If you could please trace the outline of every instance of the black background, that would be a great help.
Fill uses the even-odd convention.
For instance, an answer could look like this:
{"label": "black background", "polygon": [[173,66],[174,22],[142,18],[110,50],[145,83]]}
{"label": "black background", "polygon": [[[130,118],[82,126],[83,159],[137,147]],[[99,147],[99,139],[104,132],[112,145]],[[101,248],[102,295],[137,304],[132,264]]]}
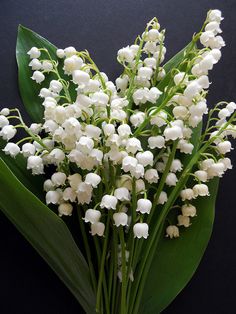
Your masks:
{"label": "black background", "polygon": [[[167,53],[168,58],[182,48],[191,38],[192,34],[200,28],[208,9],[213,8],[221,9],[225,18],[222,26],[227,46],[223,50],[223,57],[220,63],[216,66],[211,74],[212,84],[208,98],[210,105],[221,100],[236,100],[235,84],[236,80],[236,25],[235,21],[236,7],[236,0],[217,1],[159,0],[150,1],[132,0],[121,1],[109,0],[63,0],[44,1],[26,0],[0,0],[0,106],[19,107],[23,108],[17,90],[17,80],[15,56],[15,46],[17,31],[17,25],[20,23],[34,30],[61,48],[73,45],[79,50],[88,49],[98,66],[106,72],[113,81],[120,72],[120,68],[116,61],[116,53],[118,49],[132,42],[136,35],[142,32],[146,22],[154,16],[158,17],[161,24],[167,31],[166,39]],[[236,272],[236,263],[235,242],[236,238],[235,185],[235,171],[233,170],[222,179],[216,207],[216,218],[213,234],[207,250],[195,275],[191,281],[175,300],[164,312],[165,314],[192,313],[221,314],[236,313],[236,298],[235,294]],[[39,314],[43,313],[68,314],[80,313],[76,300],[63,285],[42,259],[4,216],[0,213],[0,313],[7,314]],[[236,163],[236,152],[231,155]]]}

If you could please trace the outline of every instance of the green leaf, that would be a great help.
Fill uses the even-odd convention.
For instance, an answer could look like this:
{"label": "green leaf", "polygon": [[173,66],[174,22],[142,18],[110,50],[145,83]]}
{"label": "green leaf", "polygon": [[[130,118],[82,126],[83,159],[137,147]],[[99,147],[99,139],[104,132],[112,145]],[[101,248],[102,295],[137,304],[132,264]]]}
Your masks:
{"label": "green leaf", "polygon": [[[18,33],[16,49],[16,56],[18,67],[18,77],[20,94],[25,107],[31,118],[35,122],[41,122],[43,117],[43,112],[44,108],[42,105],[42,99],[38,96],[41,88],[48,87],[51,80],[54,79],[58,79],[54,73],[45,74],[46,78],[41,84],[38,84],[34,81],[31,78],[33,72],[29,66],[30,59],[27,53],[32,47],[43,48],[47,48],[52,58],[53,59],[58,61],[56,54],[57,47],[44,38],[38,34],[27,28],[19,24]],[[70,82],[70,89],[69,89],[72,99],[75,99],[76,95],[75,86]],[[61,78],[68,80],[68,76],[64,75],[62,68],[63,63],[60,63],[58,67],[60,74]],[[42,52],[42,56],[48,59],[47,53]]]}
{"label": "green leaf", "polygon": [[164,232],[159,244],[147,279],[143,295],[142,307],[140,313],[144,314],[159,313],[165,309],[186,285],[192,277],[198,266],[206,248],[211,235],[214,219],[214,211],[218,185],[218,180],[214,179],[209,183],[210,197],[205,197],[199,198],[194,203],[197,208],[197,217],[192,219],[192,225],[184,230],[181,229],[181,235],[179,238],[171,240],[164,237]]}
{"label": "green leaf", "polygon": [[[58,276],[70,290],[82,306],[87,313],[94,313],[95,305],[95,295],[91,284],[88,266],[82,254],[73,239],[72,235],[64,222],[36,197],[30,191],[26,189],[10,170],[2,159],[0,159],[0,207],[3,212],[45,260]],[[15,193],[10,195],[11,190]]]}

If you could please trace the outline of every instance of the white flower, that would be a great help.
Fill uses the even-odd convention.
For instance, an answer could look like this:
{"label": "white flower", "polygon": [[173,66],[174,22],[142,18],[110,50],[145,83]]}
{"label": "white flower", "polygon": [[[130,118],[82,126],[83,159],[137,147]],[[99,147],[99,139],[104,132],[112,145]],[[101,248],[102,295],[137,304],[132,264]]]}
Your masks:
{"label": "white flower", "polygon": [[196,207],[190,204],[186,204],[181,207],[182,214],[183,216],[192,217],[196,216]]}
{"label": "white flower", "polygon": [[194,147],[193,144],[190,143],[184,140],[180,140],[177,147],[178,147],[178,150],[179,148],[181,153],[190,154],[192,153]]}
{"label": "white flower", "polygon": [[136,138],[129,138],[126,143],[126,149],[128,153],[130,153],[134,154],[138,151],[142,150],[141,144],[140,140],[139,140]]}
{"label": "white flower", "polygon": [[208,186],[204,184],[197,184],[193,186],[193,190],[194,194],[195,197],[200,196],[209,196],[209,193]]}
{"label": "white flower", "polygon": [[178,159],[174,159],[172,162],[170,169],[171,172],[177,172],[182,170],[182,164],[180,160]]}
{"label": "white flower", "polygon": [[95,92],[91,97],[92,101],[95,105],[95,106],[100,107],[106,107],[108,104],[109,100],[109,96],[105,93],[101,91],[97,91],[99,92]]}
{"label": "white flower", "polygon": [[117,90],[121,90],[119,91],[124,92],[126,89],[129,81],[129,77],[126,75],[121,76],[123,77],[118,77],[115,82],[116,82]]}
{"label": "white flower", "polygon": [[215,10],[211,10],[208,15],[208,20],[211,21],[217,21],[215,22],[219,23],[223,20],[222,13],[220,10],[214,9]]}
{"label": "white flower", "polygon": [[54,186],[60,186],[65,184],[66,178],[67,178],[65,173],[61,172],[58,172],[54,173],[51,177],[51,181],[53,182]]}
{"label": "white flower", "polygon": [[155,58],[151,57],[149,58],[145,58],[144,61],[145,66],[152,68],[152,69],[156,69],[157,60]]}
{"label": "white flower", "polygon": [[130,126],[127,124],[123,124],[119,126],[117,130],[119,135],[122,137],[129,137],[127,136],[131,135],[132,132]]}
{"label": "white flower", "polygon": [[190,222],[190,218],[187,216],[179,215],[177,216],[178,222],[178,226],[181,226],[188,227],[192,224]]}
{"label": "white flower", "polygon": [[65,53],[63,49],[57,49],[56,52],[57,57],[60,58],[64,58],[65,57]]}
{"label": "white flower", "polygon": [[91,202],[92,194],[92,189],[91,185],[88,184],[84,182],[82,182],[78,184],[78,187],[76,191],[77,195],[78,203],[83,205],[84,203],[89,204]]}
{"label": "white flower", "polygon": [[208,175],[206,171],[202,170],[198,170],[194,172],[194,174],[200,181],[204,182],[208,181],[207,180]]}
{"label": "white flower", "polygon": [[136,210],[137,212],[141,212],[143,214],[147,213],[148,214],[150,213],[152,206],[152,202],[150,200],[146,199],[139,199],[137,202],[137,206]]}
{"label": "white flower", "polygon": [[161,127],[165,125],[166,125],[167,115],[167,113],[163,111],[161,111],[153,115],[153,112],[150,113],[151,117],[150,124],[153,125],[158,125],[156,126]]}
{"label": "white flower", "polygon": [[166,192],[162,191],[161,191],[157,204],[161,204],[162,205],[167,202],[168,199],[167,194]]}
{"label": "white flower", "polygon": [[134,102],[136,105],[143,104],[147,102],[149,98],[149,89],[147,88],[139,88],[141,89],[137,89],[133,94],[133,98]]}
{"label": "white flower", "polygon": [[161,149],[161,148],[165,147],[165,138],[163,136],[159,135],[157,136],[152,136],[148,138],[148,143],[150,148],[152,149],[157,148]]}
{"label": "white flower", "polygon": [[148,230],[149,232],[149,227],[147,223],[136,223],[135,225],[134,223],[133,230],[134,235],[135,239],[137,237],[138,239],[143,238],[147,239],[148,235],[149,235]]}
{"label": "white flower", "polygon": [[143,180],[142,179],[138,179],[137,181],[136,179],[135,185],[135,189],[136,193],[139,193],[145,190],[145,184]]}
{"label": "white flower", "polygon": [[68,47],[64,49],[64,54],[65,52],[66,57],[70,57],[76,54],[76,49],[74,47],[70,46],[71,47]]}
{"label": "white flower", "polygon": [[201,170],[205,170],[205,171],[214,164],[214,160],[212,159],[207,159],[203,160],[200,164],[200,168]]}
{"label": "white flower", "polygon": [[52,150],[49,154],[50,159],[52,163],[58,164],[64,160],[65,158],[65,153],[61,150],[62,149],[56,148]]}
{"label": "white flower", "polygon": [[11,113],[10,112],[9,108],[4,108],[0,110],[0,115],[7,116]]}
{"label": "white flower", "polygon": [[177,177],[176,177],[175,173],[170,173],[172,172],[168,173],[168,175],[167,175],[165,183],[169,186],[176,186],[176,185],[178,181]]}
{"label": "white flower", "polygon": [[5,125],[0,132],[0,136],[5,140],[8,141],[14,137],[16,133],[17,132],[15,127],[11,125]]}
{"label": "white flower", "polygon": [[50,179],[46,179],[48,180],[45,180],[43,186],[43,190],[47,192],[54,189],[54,185]]}
{"label": "white flower", "polygon": [[175,140],[179,138],[182,138],[183,136],[183,132],[182,128],[176,125],[177,126],[167,127],[165,128],[164,133],[164,134],[166,141],[171,140]]}
{"label": "white flower", "polygon": [[57,191],[48,191],[46,194],[46,204],[58,204],[60,200],[61,196],[60,192],[56,190]]}
{"label": "white flower", "polygon": [[148,67],[140,67],[138,70],[138,76],[144,80],[150,80],[153,73],[152,69]]}
{"label": "white flower", "polygon": [[166,229],[166,237],[170,237],[170,239],[179,237],[179,228],[177,226],[173,225],[169,225]]}
{"label": "white flower", "polygon": [[182,201],[189,200],[193,199],[195,196],[193,189],[188,188],[183,190],[180,192],[180,195],[182,199]]}
{"label": "white flower", "polygon": [[184,91],[184,96],[185,96],[190,99],[191,99],[198,95],[202,88],[197,80],[192,80],[194,81],[190,81],[187,86],[185,90]]}
{"label": "white flower", "polygon": [[223,163],[225,167],[225,171],[228,169],[232,169],[231,159],[230,161],[230,159],[226,157],[227,158],[223,158],[218,161],[222,163]]}
{"label": "white flower", "polygon": [[116,197],[111,195],[104,195],[102,198],[100,206],[102,208],[112,209],[115,210],[116,208],[117,203],[118,201]]}
{"label": "white flower", "polygon": [[82,178],[80,174],[76,173],[75,174],[68,176],[68,180],[71,187],[75,190],[77,190],[79,185],[82,181]]}
{"label": "white flower", "polygon": [[137,179],[138,179],[144,176],[144,166],[140,164],[137,164],[137,165],[135,169],[130,171],[132,176],[133,176]]}
{"label": "white flower", "polygon": [[49,72],[53,70],[53,65],[51,61],[45,60],[42,62],[42,70],[46,72]]}
{"label": "white flower", "polygon": [[4,151],[6,155],[10,155],[11,157],[15,157],[16,155],[20,153],[20,149],[18,145],[14,143],[10,143],[11,142],[7,143],[7,144],[3,150]]}
{"label": "white flower", "polygon": [[189,112],[187,108],[184,106],[177,106],[173,108],[173,113],[175,118],[177,119],[181,119],[185,120],[187,117]]}
{"label": "white flower", "polygon": [[125,172],[134,171],[135,171],[136,165],[137,167],[138,162],[136,158],[129,156],[127,156],[123,158],[122,163],[122,168]]}
{"label": "white flower", "polygon": [[207,170],[207,174],[209,179],[215,177],[215,176],[222,177],[222,174],[223,176],[225,170],[225,166],[223,162],[219,162],[212,164]]}
{"label": "white flower", "polygon": [[188,77],[185,72],[181,72],[177,73],[174,77],[174,83],[177,85],[181,84],[179,83],[183,84],[186,84],[188,80]]}
{"label": "white flower", "polygon": [[133,114],[130,117],[130,121],[134,127],[137,127],[141,125],[145,119],[145,113],[143,112],[137,112]]}
{"label": "white flower", "polygon": [[225,154],[231,151],[232,147],[231,142],[229,141],[222,141],[224,142],[220,142],[217,146],[217,149],[220,154]]}
{"label": "white flower", "polygon": [[93,236],[97,235],[99,236],[103,236],[105,230],[105,226],[104,223],[100,222],[95,222],[97,223],[91,224],[91,235]]}
{"label": "white flower", "polygon": [[41,62],[37,59],[32,59],[30,63],[29,62],[29,66],[33,69],[31,70],[39,70],[43,67],[42,66]]}
{"label": "white flower", "polygon": [[121,187],[116,189],[115,188],[114,195],[118,200],[123,201],[130,201],[130,195],[129,190],[125,187]]}
{"label": "white flower", "polygon": [[0,115],[0,128],[2,128],[7,125],[9,125],[9,121],[4,115]]}
{"label": "white flower", "polygon": [[148,165],[152,166],[153,164],[153,159],[154,157],[152,153],[153,152],[147,151],[143,152],[141,152],[137,153],[136,157],[139,163],[145,167]]}
{"label": "white flower", "polygon": [[115,132],[115,128],[113,124],[104,124],[102,127],[103,131],[105,135],[105,136],[109,136],[114,134]]}
{"label": "white flower", "polygon": [[27,169],[31,169],[32,170],[32,174],[34,175],[43,174],[44,172],[44,167],[42,158],[39,156],[29,156],[27,160]]}
{"label": "white flower", "polygon": [[118,57],[120,61],[121,59],[121,61],[129,63],[132,62],[135,56],[134,51],[128,46],[123,48],[119,50],[118,51]]}
{"label": "white flower", "polygon": [[36,57],[36,59],[40,57],[41,53],[39,49],[35,47],[32,47],[27,53],[31,59],[35,59]]}
{"label": "white flower", "polygon": [[88,222],[92,224],[97,223],[98,223],[101,217],[101,212],[99,210],[91,209],[87,209],[85,213],[85,217],[83,218],[86,223],[88,223]]}
{"label": "white flower", "polygon": [[59,205],[58,208],[58,212],[60,217],[64,215],[65,216],[70,216],[72,215],[73,207],[70,203],[63,203]]}
{"label": "white flower", "polygon": [[83,71],[79,70],[74,70],[76,71],[73,71],[72,76],[73,78],[73,82],[79,86],[79,87],[84,88],[89,82],[90,78],[89,74]]}
{"label": "white flower", "polygon": [[72,71],[78,70],[82,67],[83,63],[83,60],[75,55],[74,55],[70,57],[65,59],[64,61],[64,65],[63,70],[64,70],[66,74],[71,74],[74,72]]}
{"label": "white flower", "polygon": [[50,83],[49,88],[52,92],[57,93],[59,94],[61,91],[63,87],[62,83],[60,81],[56,80],[52,80]]}
{"label": "white flower", "polygon": [[84,153],[90,153],[92,150],[94,146],[94,141],[90,138],[85,136],[81,136],[83,137],[80,137],[79,141],[76,146],[78,150],[79,150]]}
{"label": "white flower", "polygon": [[99,140],[99,138],[101,134],[102,131],[101,130],[99,127],[98,127],[90,124],[86,125],[85,130],[86,137],[87,136],[96,140]]}
{"label": "white flower", "polygon": [[126,213],[122,212],[117,212],[119,213],[114,213],[113,215],[113,219],[116,227],[123,226],[127,226],[128,224],[128,215]]}
{"label": "white flower", "polygon": [[93,188],[97,188],[97,187],[101,181],[101,177],[98,175],[94,173],[88,173],[85,178],[85,183],[92,185]]}
{"label": "white flower", "polygon": [[227,104],[226,109],[232,114],[236,109],[236,103],[232,102],[231,102]]}
{"label": "white flower", "polygon": [[35,83],[40,83],[45,80],[45,78],[44,74],[39,71],[34,71],[32,76],[31,78],[37,82]]}
{"label": "white flower", "polygon": [[147,171],[146,169],[145,175],[146,176],[144,176],[147,181],[149,181],[147,182],[151,184],[153,183],[157,183],[159,178],[159,177],[158,173],[156,169],[148,169]]}
{"label": "white flower", "polygon": [[77,194],[76,196],[76,194],[75,190],[73,188],[69,187],[67,187],[63,192],[63,200],[73,202],[75,202]]}

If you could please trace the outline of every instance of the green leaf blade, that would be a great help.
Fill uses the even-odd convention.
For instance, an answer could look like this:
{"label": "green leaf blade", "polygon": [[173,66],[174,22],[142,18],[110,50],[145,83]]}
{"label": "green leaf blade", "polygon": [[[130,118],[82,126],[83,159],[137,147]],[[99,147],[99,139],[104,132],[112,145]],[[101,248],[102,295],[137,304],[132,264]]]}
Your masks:
{"label": "green leaf blade", "polygon": [[[0,208],[9,219],[45,260],[70,290],[77,299],[87,313],[94,313],[95,303],[95,295],[91,284],[88,266],[81,252],[75,243],[71,234],[64,222],[36,197],[22,185],[9,169],[2,159],[0,159]],[[14,197],[9,197],[9,191],[14,191]]]}

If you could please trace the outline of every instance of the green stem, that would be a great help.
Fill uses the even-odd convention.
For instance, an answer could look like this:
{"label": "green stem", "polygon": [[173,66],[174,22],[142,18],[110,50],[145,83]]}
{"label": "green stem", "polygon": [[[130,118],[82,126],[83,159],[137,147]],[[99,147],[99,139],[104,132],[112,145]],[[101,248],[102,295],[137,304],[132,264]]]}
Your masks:
{"label": "green stem", "polygon": [[121,246],[121,257],[122,263],[121,267],[122,273],[122,280],[121,287],[122,285],[121,292],[121,309],[120,314],[126,314],[126,284],[127,280],[126,275],[126,258],[124,234],[123,228],[121,227],[119,227],[119,234]]}
{"label": "green stem", "polygon": [[94,291],[96,291],[97,287],[96,277],[93,264],[92,261],[91,254],[85,228],[84,223],[82,219],[82,216],[79,208],[77,206],[77,213],[80,226],[81,231],[84,244],[84,246],[86,254],[89,267],[91,278],[92,283]]}
{"label": "green stem", "polygon": [[[104,278],[105,280],[104,276],[105,260],[106,258],[108,241],[109,231],[110,215],[108,215],[106,225],[105,235],[105,239],[104,241],[100,267],[98,285],[97,291],[96,308],[96,312],[102,314],[100,311],[100,300],[102,292],[102,285]],[[108,311],[107,313],[109,313],[109,308]]]}

